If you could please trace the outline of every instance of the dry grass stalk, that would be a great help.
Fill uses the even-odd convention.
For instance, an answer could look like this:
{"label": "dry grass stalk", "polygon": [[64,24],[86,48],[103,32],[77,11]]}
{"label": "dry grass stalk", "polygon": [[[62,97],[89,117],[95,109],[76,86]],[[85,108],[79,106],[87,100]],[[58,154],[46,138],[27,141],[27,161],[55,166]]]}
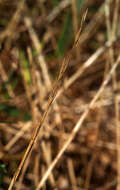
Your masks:
{"label": "dry grass stalk", "polygon": [[[82,45],[84,43],[94,35],[96,31],[100,26],[104,19],[104,13],[105,1],[101,6],[97,12],[94,16],[94,17],[91,21],[86,27],[83,32],[80,39],[80,45]],[[112,2],[112,0],[108,0],[111,2]]]}
{"label": "dry grass stalk", "polygon": [[[92,157],[90,161],[86,170],[86,177],[84,189],[87,190],[89,189],[90,185],[90,183],[92,175],[92,171],[96,158],[97,154],[96,153],[96,145],[98,142],[99,127],[101,120],[101,113],[102,109],[100,107],[100,109],[97,120],[96,126],[95,129],[96,127],[96,132],[95,139],[92,152]],[[101,100],[102,98],[102,93],[101,95]]]}
{"label": "dry grass stalk", "polygon": [[[40,154],[38,152],[35,158],[35,162],[34,173],[33,171],[35,178],[34,176],[35,186],[38,184],[39,180],[39,174],[40,176],[39,172],[39,168],[40,158]],[[39,148],[39,146],[36,147]]]}
{"label": "dry grass stalk", "polygon": [[[47,166],[49,167],[51,163],[51,148],[49,144],[46,144],[43,140],[42,144],[41,144],[44,156]],[[50,183],[53,188],[56,187],[54,176],[51,172],[51,176],[50,174],[49,179]],[[38,186],[36,185],[40,182],[38,181],[39,182],[35,185]],[[57,190],[57,188],[55,189]]]}
{"label": "dry grass stalk", "polygon": [[32,128],[31,122],[27,122],[27,123],[23,125],[21,130],[15,134],[15,135],[8,143],[5,147],[6,152],[7,151],[12,148],[12,147],[19,139],[21,137],[24,135],[25,131],[28,131],[28,128],[30,131],[31,126]]}
{"label": "dry grass stalk", "polygon": [[119,104],[118,95],[114,95],[116,96],[115,101],[115,107],[116,121],[116,129],[117,143],[116,141],[117,145],[117,190],[120,190],[120,115]]}
{"label": "dry grass stalk", "polygon": [[[73,26],[74,32],[74,36],[76,39],[76,35],[78,32],[78,20],[77,13],[76,0],[72,0],[72,10],[73,22],[74,28]],[[80,51],[79,46],[76,50],[77,61],[81,60],[80,59]]]}
{"label": "dry grass stalk", "polygon": [[17,25],[20,19],[21,14],[20,14],[25,4],[25,0],[22,0],[18,3],[16,11],[13,16],[7,27],[5,31],[3,31],[0,35],[0,40],[2,40],[6,37],[9,37],[10,40],[12,36],[13,37],[14,32]]}
{"label": "dry grass stalk", "polygon": [[[107,28],[108,40],[111,41],[113,39],[115,39],[117,32],[118,16],[119,4],[119,0],[116,0],[115,3],[115,8],[113,16],[113,21],[111,25],[110,16],[110,3],[108,2],[106,2],[105,10],[106,16],[106,22]],[[116,125],[116,129],[117,143],[116,141],[117,145],[117,175],[118,173],[117,178],[117,190],[120,190],[120,126],[119,128],[120,121],[119,114],[120,116],[119,109],[119,102],[118,97],[115,93],[114,98],[115,111]],[[115,92],[118,88],[118,83],[116,77],[116,71],[115,71],[112,76],[112,81],[113,89]],[[109,50],[109,61],[111,66],[111,68],[114,63],[114,50],[115,49],[111,48]]]}
{"label": "dry grass stalk", "polygon": [[57,7],[54,8],[50,14],[46,17],[46,21],[49,23],[50,23],[57,17],[59,13],[62,13],[60,12],[72,3],[68,0],[62,0]]}
{"label": "dry grass stalk", "polygon": [[[54,85],[50,96],[48,102],[46,110],[44,112],[42,117],[38,123],[36,123],[34,133],[33,131],[33,135],[27,148],[23,157],[17,170],[14,175],[10,184],[8,190],[12,190],[12,188],[19,175],[22,168],[24,164],[24,163],[28,157],[33,147],[33,145],[34,145],[39,133],[41,134],[40,132],[42,131],[43,127],[44,120],[45,120],[48,114],[50,108],[52,104],[55,99],[57,93],[60,86],[60,83],[63,76],[65,72],[70,60],[72,55],[71,54],[71,50],[70,53],[63,59],[63,63],[62,63],[58,77]],[[77,47],[79,40],[79,39],[76,39],[72,50]],[[83,21],[84,21],[86,17],[86,12],[85,15],[83,17],[81,26],[82,28]],[[80,30],[81,32],[81,27]],[[79,38],[79,34],[78,37]]]}
{"label": "dry grass stalk", "polygon": [[67,161],[69,174],[72,186],[72,189],[74,190],[78,190],[77,185],[75,173],[73,163],[71,159],[67,159],[69,160]]}
{"label": "dry grass stalk", "polygon": [[[120,116],[119,103],[119,99],[117,93],[115,96],[115,107],[116,123],[116,128],[117,144],[117,190],[120,190]],[[119,5],[120,1],[118,0],[116,0],[115,3],[115,7],[113,20],[112,27],[112,31],[111,31],[113,38],[116,36],[117,32],[117,25],[119,21],[118,19]],[[118,83],[116,78],[116,74],[115,72],[114,88],[115,90],[118,89]]]}
{"label": "dry grass stalk", "polygon": [[26,161],[22,170],[21,173],[18,183],[20,184],[17,189],[18,190],[22,189],[22,183],[24,176],[29,164],[30,158],[30,156]]}

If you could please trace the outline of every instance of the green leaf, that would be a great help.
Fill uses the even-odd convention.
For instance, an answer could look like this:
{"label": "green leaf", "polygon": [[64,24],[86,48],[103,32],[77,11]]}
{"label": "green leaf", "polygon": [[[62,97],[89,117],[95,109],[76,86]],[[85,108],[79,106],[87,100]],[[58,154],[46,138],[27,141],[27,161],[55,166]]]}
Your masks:
{"label": "green leaf", "polygon": [[28,113],[25,114],[23,119],[25,120],[23,121],[28,121],[32,119],[30,114]]}
{"label": "green leaf", "polygon": [[10,96],[7,92],[4,96],[4,99],[7,100],[11,97]]}
{"label": "green leaf", "polygon": [[12,89],[14,90],[16,87],[18,83],[20,78],[19,77],[15,79],[14,80],[12,83]]}
{"label": "green leaf", "polygon": [[5,113],[10,116],[16,118],[17,117],[21,117],[21,119],[25,120],[23,121],[27,121],[31,120],[31,115],[29,113],[25,112],[24,112],[21,110],[15,107],[8,105],[4,103],[0,103],[0,111]]}
{"label": "green leaf", "polygon": [[4,110],[6,107],[6,105],[2,103],[0,103],[0,111]]}
{"label": "green leaf", "polygon": [[11,116],[16,117],[20,115],[20,110],[19,110],[16,108],[12,108],[9,110],[8,111],[9,116]]}
{"label": "green leaf", "polygon": [[30,190],[36,190],[36,188],[34,187]]}
{"label": "green leaf", "polygon": [[21,65],[21,66],[23,70],[24,76],[27,83],[30,84],[31,82],[31,78],[29,68],[29,63],[23,51],[20,51]]}
{"label": "green leaf", "polygon": [[1,163],[0,166],[0,189],[2,190],[3,180],[4,177],[7,172],[5,164]]}
{"label": "green leaf", "polygon": [[59,4],[60,0],[53,0],[54,7],[55,6],[57,6]]}
{"label": "green leaf", "polygon": [[71,18],[72,18],[71,12],[70,11],[66,13],[68,14],[66,15],[62,31],[60,37],[58,41],[58,52],[57,52],[59,57],[62,57],[68,44],[69,43],[71,38],[72,38],[73,31],[72,22]]}
{"label": "green leaf", "polygon": [[[79,13],[82,7],[84,2],[86,1],[84,0],[77,0],[76,2],[77,12],[77,16],[79,16]],[[80,20],[79,17],[78,19]]]}
{"label": "green leaf", "polygon": [[[62,29],[62,31],[58,40],[57,56],[58,55],[60,57],[62,57],[65,51],[73,37],[73,30],[72,15],[71,11],[70,9],[67,13],[67,15],[65,17],[64,23]],[[80,22],[79,13],[81,8],[85,0],[77,0],[76,2],[77,12],[78,19]]]}
{"label": "green leaf", "polygon": [[10,116],[15,116],[15,117],[19,115],[20,114],[20,110],[15,107],[10,106],[6,105],[8,104],[0,103],[0,111],[4,111],[5,112]]}
{"label": "green leaf", "polygon": [[[16,78],[12,75],[15,73],[12,73],[8,76],[8,80],[5,82],[3,84],[0,91],[1,93],[3,89],[4,90],[7,86],[9,84],[10,84],[13,90],[14,90],[17,85],[18,82],[20,78],[18,77]],[[10,98],[10,94],[9,96],[8,92],[4,95],[4,99],[9,99]]]}

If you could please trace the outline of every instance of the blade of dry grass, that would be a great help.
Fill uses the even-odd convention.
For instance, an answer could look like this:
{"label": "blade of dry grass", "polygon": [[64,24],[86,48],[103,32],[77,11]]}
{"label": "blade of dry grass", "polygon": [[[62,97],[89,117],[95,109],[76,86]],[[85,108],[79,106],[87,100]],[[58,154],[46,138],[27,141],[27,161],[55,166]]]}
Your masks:
{"label": "blade of dry grass", "polygon": [[76,180],[77,182],[74,169],[73,163],[71,159],[68,159],[67,163],[68,167],[69,176],[71,181],[72,186],[72,190],[78,190],[77,185],[77,184]]}
{"label": "blade of dry grass", "polygon": [[[110,4],[107,0],[105,8],[106,20],[107,29],[108,39],[110,41],[116,37],[116,34],[118,22],[118,16],[119,4],[119,0],[116,0],[115,3],[115,7],[113,15],[113,21],[111,25],[110,16]],[[120,126],[119,109],[119,102],[118,97],[115,93],[114,98],[114,107],[115,111],[116,125],[116,129],[117,143],[116,141],[117,145],[117,188],[115,189],[120,190],[120,129],[119,124]],[[108,54],[109,52],[109,60],[111,67],[114,63],[114,58],[115,52],[113,48],[110,48]],[[116,72],[114,72],[112,76],[112,82],[113,90],[116,91],[118,87],[118,85],[116,76]]]}
{"label": "blade of dry grass", "polygon": [[[78,31],[78,20],[77,13],[76,0],[72,0],[72,12],[73,22],[74,36],[76,39],[76,34]],[[79,61],[80,57],[80,55],[79,46],[76,50],[77,61]]]}
{"label": "blade of dry grass", "polygon": [[[92,157],[88,163],[88,166],[86,170],[86,177],[84,189],[87,190],[91,189],[90,188],[90,184],[92,175],[92,171],[96,158],[97,154],[96,153],[96,146],[98,143],[99,130],[99,126],[101,121],[101,116],[102,114],[101,113],[102,111],[100,107],[99,113],[97,117],[97,121],[95,129],[96,129],[95,136],[94,145],[93,146],[92,153]],[[100,98],[102,99],[102,95]]]}
{"label": "blade of dry grass", "polygon": [[116,121],[116,129],[117,143],[117,188],[115,189],[120,190],[120,115],[119,106],[119,102],[118,95],[115,95],[116,99],[115,97],[115,107]]}
{"label": "blade of dry grass", "polygon": [[[99,8],[97,12],[94,16],[89,24],[87,25],[86,26],[81,36],[80,41],[80,45],[82,45],[84,43],[94,35],[97,30],[100,26],[101,24],[104,20],[104,12],[105,2],[103,2],[103,3],[100,8]],[[111,2],[112,2],[112,0],[108,0]]]}
{"label": "blade of dry grass", "polygon": [[[42,142],[41,144],[44,156],[47,166],[49,166],[51,163],[51,148],[50,144],[48,144],[43,141]],[[51,172],[51,175],[49,176],[49,180],[53,188],[56,187],[54,176]],[[38,182],[36,185],[37,187]],[[55,189],[57,190],[57,188]]]}
{"label": "blade of dry grass", "polygon": [[58,6],[53,9],[50,14],[46,17],[46,21],[50,23],[51,22],[56,18],[61,11],[71,4],[71,1],[67,0],[64,0],[60,2]]}
{"label": "blade of dry grass", "polygon": [[[63,76],[65,72],[70,60],[72,55],[71,54],[71,50],[63,60],[58,77],[54,85],[50,95],[49,98],[48,103],[46,109],[43,114],[43,115],[40,119],[40,121],[35,124],[35,129],[33,133],[33,135],[26,150],[22,159],[18,167],[18,168],[15,173],[8,188],[8,190],[12,190],[13,186],[17,179],[23,166],[31,151],[39,134],[42,130],[43,128],[43,124],[47,116],[49,111],[52,104],[55,100],[56,95],[60,86],[60,83]],[[74,45],[72,49],[73,50],[77,47],[79,40],[79,39],[76,39],[77,43],[74,43]],[[83,15],[83,19],[84,21],[85,19],[85,15]],[[82,20],[82,24],[83,24],[83,22]],[[80,30],[81,32],[81,27]],[[80,26],[82,27],[82,25]],[[79,36],[77,37],[79,38]]]}
{"label": "blade of dry grass", "polygon": [[20,189],[22,190],[22,183],[25,173],[29,165],[30,157],[29,157],[24,165],[23,169],[21,173],[21,175],[18,182],[20,184],[17,189],[17,190],[21,190]]}
{"label": "blade of dry grass", "polygon": [[119,10],[120,4],[119,6],[120,1],[118,0],[115,1],[115,6],[113,19],[112,28],[112,34],[114,37],[117,31],[117,27],[118,19]]}
{"label": "blade of dry grass", "polygon": [[24,164],[24,163],[31,151],[36,139],[37,138],[39,133],[42,129],[43,127],[43,123],[45,119],[52,104],[55,98],[57,91],[59,87],[59,84],[60,80],[64,73],[67,65],[69,61],[69,60],[68,58],[68,62],[63,62],[63,65],[62,65],[58,79],[55,84],[50,97],[49,98],[47,108],[44,113],[42,118],[41,118],[40,122],[36,124],[35,129],[35,130],[29,144],[21,162],[20,163],[20,164],[17,170],[14,175],[9,187],[8,190],[11,190],[16,180],[17,179],[20,172]]}
{"label": "blade of dry grass", "polygon": [[0,35],[0,40],[2,40],[6,37],[10,37],[10,39],[12,35],[13,36],[14,31],[20,19],[21,14],[20,14],[24,6],[25,2],[25,0],[22,0],[18,3],[16,11],[13,16],[7,27],[5,31],[3,31]]}
{"label": "blade of dry grass", "polygon": [[[119,99],[118,94],[115,94],[114,103],[115,101],[115,109],[116,125],[116,129],[117,143],[116,141],[117,145],[117,188],[115,189],[120,190],[120,116],[119,103]],[[118,0],[115,1],[115,6],[113,18],[112,28],[111,33],[112,33],[112,37],[115,38],[117,31],[117,27],[119,23],[118,17],[119,9],[119,5],[120,1]],[[114,83],[114,90],[117,90],[118,88],[118,84],[116,75],[116,71],[114,74],[115,75],[114,80],[115,78]]]}
{"label": "blade of dry grass", "polygon": [[11,149],[11,148],[22,135],[23,137],[23,135],[27,130],[28,132],[28,128],[29,129],[32,127],[31,122],[28,122],[24,125],[23,126],[21,130],[18,131],[20,132],[17,132],[13,138],[8,142],[9,143],[5,145],[5,150],[7,151]]}

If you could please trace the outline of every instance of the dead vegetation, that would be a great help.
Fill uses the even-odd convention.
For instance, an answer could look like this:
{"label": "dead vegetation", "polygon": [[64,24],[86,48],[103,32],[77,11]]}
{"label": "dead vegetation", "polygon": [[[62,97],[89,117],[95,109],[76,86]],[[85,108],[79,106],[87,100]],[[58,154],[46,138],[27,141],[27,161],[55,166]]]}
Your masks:
{"label": "dead vegetation", "polygon": [[1,47],[0,52],[0,153],[0,189],[34,190],[44,189],[45,190],[51,189],[60,190],[120,190],[120,138],[119,93],[120,87],[119,83],[120,77],[120,44],[120,25],[119,21],[120,17],[120,0],[104,0],[100,1],[92,0],[61,0],[63,1],[55,0],[51,1],[41,0],[27,0],[15,1],[6,0],[0,2],[0,43]]}

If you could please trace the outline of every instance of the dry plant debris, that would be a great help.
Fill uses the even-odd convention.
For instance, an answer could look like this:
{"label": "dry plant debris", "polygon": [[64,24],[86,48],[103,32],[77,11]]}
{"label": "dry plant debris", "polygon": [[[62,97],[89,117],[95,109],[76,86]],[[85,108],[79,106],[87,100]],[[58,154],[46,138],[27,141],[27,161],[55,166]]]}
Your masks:
{"label": "dry plant debris", "polygon": [[119,111],[120,99],[120,86],[119,82],[120,78],[120,22],[120,0],[103,0],[99,1],[95,0],[87,1],[89,0],[54,0],[50,1],[42,0],[23,0],[19,1],[15,0],[0,1],[0,87],[0,190],[12,189],[23,190],[37,190],[41,189],[46,190],[101,190],[120,190],[120,115]]}

